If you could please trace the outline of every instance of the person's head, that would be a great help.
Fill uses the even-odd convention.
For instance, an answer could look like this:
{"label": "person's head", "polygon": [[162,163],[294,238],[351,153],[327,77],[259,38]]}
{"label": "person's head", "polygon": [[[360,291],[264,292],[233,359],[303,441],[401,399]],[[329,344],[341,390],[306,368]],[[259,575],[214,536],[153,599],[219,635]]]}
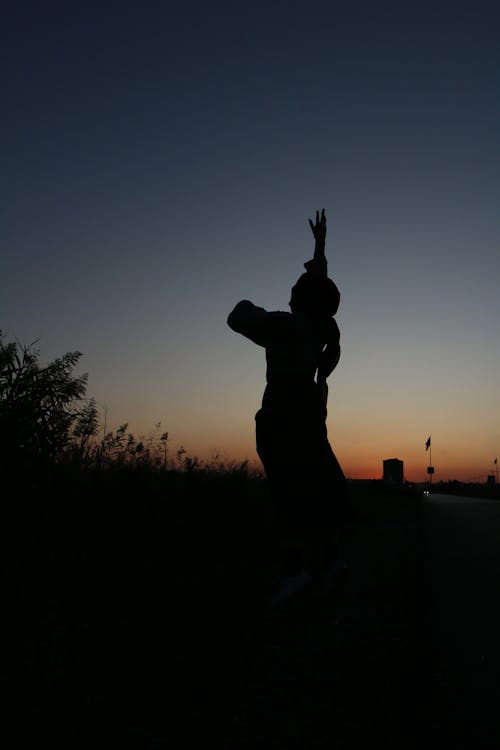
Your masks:
{"label": "person's head", "polygon": [[336,285],[330,278],[318,276],[309,273],[305,273],[298,280],[292,289],[290,303],[289,303],[292,313],[297,313],[301,312],[314,315],[330,317],[336,314],[339,306],[340,298],[340,293]]}

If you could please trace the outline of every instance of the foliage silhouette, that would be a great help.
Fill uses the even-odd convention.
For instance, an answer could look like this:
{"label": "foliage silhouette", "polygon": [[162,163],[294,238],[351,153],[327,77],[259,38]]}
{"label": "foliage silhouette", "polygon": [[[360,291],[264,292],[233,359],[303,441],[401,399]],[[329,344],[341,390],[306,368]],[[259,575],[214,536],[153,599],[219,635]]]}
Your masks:
{"label": "foliage silhouette", "polygon": [[14,342],[5,343],[0,330],[0,460],[5,470],[46,472],[50,466],[56,464],[70,448],[78,445],[79,451],[85,451],[90,439],[97,432],[98,422],[95,400],[86,398],[87,374],[76,376],[73,372],[82,354],[77,351],[67,353],[44,366],[39,362],[40,353],[34,343],[27,346]]}
{"label": "foliage silhouette", "polygon": [[[167,488],[169,493],[180,491],[179,482],[184,486],[182,494],[190,494],[195,485],[204,491],[206,497],[221,491],[221,484],[231,485],[261,478],[260,473],[252,468],[247,461],[239,462],[216,455],[206,461],[190,455],[182,445],[171,458],[169,432],[161,430],[161,422],[157,422],[153,431],[138,439],[129,431],[127,421],[98,438],[101,425],[95,399],[87,396],[87,374],[75,375],[74,371],[82,355],[79,351],[66,353],[43,367],[40,362],[40,352],[34,344],[26,345],[5,341],[0,330],[0,463],[4,484],[16,489],[18,496],[22,486],[29,494],[35,488],[57,490],[59,497],[69,497],[79,484],[83,492],[96,491],[104,484],[110,490],[129,493],[142,481]],[[130,484],[132,473],[135,480]]]}

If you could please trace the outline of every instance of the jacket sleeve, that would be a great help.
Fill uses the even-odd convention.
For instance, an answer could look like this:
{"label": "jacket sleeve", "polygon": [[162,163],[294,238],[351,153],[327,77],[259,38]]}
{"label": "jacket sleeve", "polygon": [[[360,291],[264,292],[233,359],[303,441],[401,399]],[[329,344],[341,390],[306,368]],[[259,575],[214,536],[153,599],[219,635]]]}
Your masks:
{"label": "jacket sleeve", "polygon": [[227,321],[230,328],[248,338],[257,344],[264,347],[267,346],[270,331],[271,315],[263,308],[258,307],[248,300],[243,300],[238,303],[229,315]]}

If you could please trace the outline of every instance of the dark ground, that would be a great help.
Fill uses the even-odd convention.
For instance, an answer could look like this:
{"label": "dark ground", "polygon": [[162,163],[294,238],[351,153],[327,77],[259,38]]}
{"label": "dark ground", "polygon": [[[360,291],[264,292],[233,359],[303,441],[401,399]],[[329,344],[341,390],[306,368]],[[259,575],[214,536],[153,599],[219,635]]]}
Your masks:
{"label": "dark ground", "polygon": [[27,500],[6,511],[3,546],[6,558],[9,634],[7,650],[13,664],[7,680],[19,747],[175,748],[214,745],[220,748],[267,746],[318,748],[427,748],[447,734],[446,717],[439,708],[444,684],[436,666],[435,645],[429,635],[429,601],[424,564],[421,496],[404,491],[352,490],[358,514],[357,528],[344,542],[343,553],[352,570],[344,592],[325,601],[308,594],[276,612],[268,607],[269,586],[274,574],[274,552],[266,490],[262,483],[225,483],[223,493],[195,482],[188,490],[171,487],[170,497],[157,490],[140,497],[144,487],[130,485],[119,495],[111,496],[102,488],[91,494],[76,491],[71,498]]}
{"label": "dark ground", "polygon": [[498,500],[433,493],[421,504],[424,535],[424,577],[426,581],[427,617],[423,630],[429,634],[433,666],[434,702],[439,709],[437,730],[454,748],[500,748],[500,589],[498,585],[500,574],[500,504]]}

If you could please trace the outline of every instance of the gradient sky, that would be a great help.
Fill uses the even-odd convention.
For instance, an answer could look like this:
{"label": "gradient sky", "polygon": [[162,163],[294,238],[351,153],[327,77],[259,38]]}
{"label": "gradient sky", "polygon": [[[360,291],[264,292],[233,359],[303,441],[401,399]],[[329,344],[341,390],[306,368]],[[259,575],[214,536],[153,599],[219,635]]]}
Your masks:
{"label": "gradient sky", "polygon": [[109,428],[126,421],[136,436],[151,432],[157,422],[170,433],[172,452],[183,444],[190,455],[255,459],[254,418],[265,385],[265,352],[228,329],[225,319],[236,302],[245,297],[269,309],[288,309],[289,291],[314,249],[308,221],[318,207],[327,209],[329,270],[343,294],[337,319],[341,330],[342,359],[330,382],[328,429],[332,445],[348,477],[380,477],[384,458],[400,457],[408,479],[423,480],[429,457],[424,443],[431,434],[435,479],[485,479],[500,451],[499,348],[500,8],[497,2],[356,2],[143,2],[12,3],[2,16],[2,165],[0,326],[9,340],[38,341],[42,362],[76,349],[84,352],[78,372],[89,372],[88,391],[106,411]]}

